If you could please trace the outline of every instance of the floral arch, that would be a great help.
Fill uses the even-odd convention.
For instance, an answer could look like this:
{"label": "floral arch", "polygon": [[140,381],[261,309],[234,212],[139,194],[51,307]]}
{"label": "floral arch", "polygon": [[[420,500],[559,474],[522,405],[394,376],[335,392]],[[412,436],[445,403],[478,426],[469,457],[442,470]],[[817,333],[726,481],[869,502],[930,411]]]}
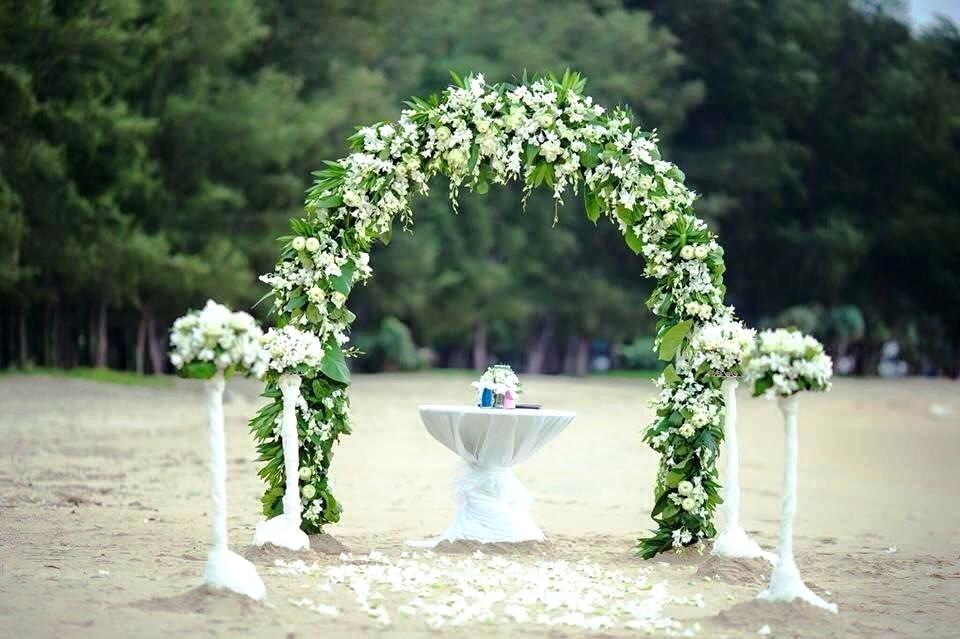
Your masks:
{"label": "floral arch", "polygon": [[[454,210],[461,187],[482,194],[492,185],[522,180],[525,195],[544,184],[559,203],[567,192],[581,192],[587,217],[595,223],[603,216],[618,226],[630,248],[645,260],[645,274],[658,282],[646,305],[658,316],[656,343],[661,359],[672,362],[657,381],[656,416],[643,438],[662,455],[655,489],[654,534],[639,541],[638,552],[646,558],[668,548],[697,543],[714,535],[713,515],[719,501],[716,462],[722,437],[723,398],[719,389],[723,378],[737,376],[740,362],[709,346],[709,332],[735,321],[732,308],[724,305],[723,252],[704,222],[693,214],[694,193],[684,185],[684,173],[659,155],[656,133],[634,128],[631,112],[619,108],[609,113],[582,92],[586,80],[568,70],[562,78],[547,77],[517,84],[487,84],[481,74],[467,77],[426,100],[413,97],[397,122],[382,122],[361,128],[350,139],[352,154],[317,171],[306,200],[305,217],[291,220],[293,235],[282,238],[283,246],[275,271],[260,278],[270,286],[278,326],[292,324],[317,334],[325,347],[321,366],[301,370],[304,380],[298,414],[303,529],[312,533],[339,519],[341,509],[327,481],[334,443],[350,431],[347,331],[355,317],[345,305],[351,289],[371,276],[368,253],[376,239],[388,243],[395,219],[406,229],[414,222],[410,204],[413,194],[426,194],[431,176],[447,176]],[[269,382],[264,395],[271,399],[250,422],[264,466],[259,471],[268,487],[263,499],[265,516],[282,513],[283,455],[277,426],[283,405],[276,382]]]}

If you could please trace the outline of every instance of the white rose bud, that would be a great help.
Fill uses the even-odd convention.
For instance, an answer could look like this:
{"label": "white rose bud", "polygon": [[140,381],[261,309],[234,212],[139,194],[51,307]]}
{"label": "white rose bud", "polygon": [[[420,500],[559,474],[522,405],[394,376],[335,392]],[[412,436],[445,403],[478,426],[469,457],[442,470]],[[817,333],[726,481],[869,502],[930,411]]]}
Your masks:
{"label": "white rose bud", "polygon": [[304,498],[309,499],[313,499],[316,494],[316,490],[314,486],[308,484],[301,489],[301,493]]}
{"label": "white rose bud", "polygon": [[451,132],[449,128],[445,126],[442,126],[436,129],[436,137],[440,142],[444,142],[448,140],[451,136]]}
{"label": "white rose bud", "polygon": [[681,258],[685,260],[691,260],[695,258],[695,248],[691,245],[686,245],[681,248],[680,253]]}
{"label": "white rose bud", "polygon": [[465,151],[460,148],[454,148],[449,151],[447,155],[447,161],[450,166],[454,168],[459,168],[465,166],[467,163],[468,157]]}
{"label": "white rose bud", "polygon": [[695,434],[695,429],[692,425],[688,423],[684,423],[679,429],[679,433],[684,437],[689,439],[691,437]]}
{"label": "white rose bud", "polygon": [[344,193],[343,198],[344,203],[348,206],[352,208],[357,208],[362,204],[362,199],[357,193],[350,191]]}
{"label": "white rose bud", "polygon": [[476,121],[475,125],[478,132],[481,133],[486,133],[489,129],[490,125],[490,121],[486,119],[483,119]]}
{"label": "white rose bud", "polygon": [[292,241],[292,246],[294,250],[299,251],[304,250],[306,243],[306,239],[301,236],[296,236]]}
{"label": "white rose bud", "polygon": [[690,481],[684,480],[679,483],[677,489],[679,494],[682,496],[690,496],[693,490],[693,485]]}
{"label": "white rose bud", "polygon": [[686,497],[681,503],[682,508],[687,511],[692,511],[696,506],[696,501],[690,497]]}
{"label": "white rose bud", "polygon": [[541,128],[549,128],[554,124],[555,120],[554,115],[548,112],[544,112],[537,117],[537,121]]}
{"label": "white rose bud", "polygon": [[307,292],[308,299],[315,304],[318,304],[323,301],[324,297],[324,292],[321,288],[317,286],[312,286]]}
{"label": "white rose bud", "polygon": [[299,470],[299,478],[304,481],[309,480],[312,476],[312,472],[311,468],[307,467],[301,467]]}
{"label": "white rose bud", "polygon": [[313,253],[317,252],[320,248],[320,244],[319,240],[315,237],[311,237],[306,239],[305,246],[308,251]]}
{"label": "white rose bud", "polygon": [[519,106],[515,106],[506,117],[505,120],[506,125],[511,129],[517,129],[522,125],[525,117],[525,112],[523,108]]}
{"label": "white rose bud", "polygon": [[709,248],[705,245],[698,245],[695,249],[695,257],[700,260],[705,259],[709,253]]}

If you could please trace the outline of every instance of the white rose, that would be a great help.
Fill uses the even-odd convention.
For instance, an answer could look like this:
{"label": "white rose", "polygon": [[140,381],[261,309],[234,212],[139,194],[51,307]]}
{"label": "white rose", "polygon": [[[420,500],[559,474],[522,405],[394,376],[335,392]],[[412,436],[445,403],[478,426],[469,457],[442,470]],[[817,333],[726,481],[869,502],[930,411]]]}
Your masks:
{"label": "white rose", "polygon": [[302,496],[307,499],[313,499],[316,494],[316,488],[312,485],[305,485],[301,490]]}
{"label": "white rose", "polygon": [[666,226],[671,226],[676,223],[678,217],[676,213],[672,211],[670,211],[663,216],[663,221]]}
{"label": "white rose", "polygon": [[681,258],[685,260],[691,260],[695,258],[695,248],[691,245],[686,245],[681,248],[680,253]]}
{"label": "white rose", "polygon": [[696,501],[690,497],[686,497],[681,503],[682,508],[687,511],[692,511],[696,506]]}
{"label": "white rose", "polygon": [[554,124],[555,120],[554,115],[548,112],[544,112],[537,116],[537,121],[541,128],[549,128]]}
{"label": "white rose", "polygon": [[679,494],[682,496],[690,496],[693,490],[693,485],[690,481],[684,480],[679,483],[677,489]]}
{"label": "white rose", "polygon": [[318,304],[323,301],[324,297],[324,292],[319,286],[314,286],[307,290],[307,295],[310,301],[314,303],[314,304]]}
{"label": "white rose", "polygon": [[679,433],[684,437],[688,439],[694,435],[696,431],[692,425],[688,423],[684,423],[679,429]]}
{"label": "white rose", "polygon": [[702,260],[706,258],[709,253],[709,248],[705,245],[699,245],[695,248],[694,252],[697,259]]}
{"label": "white rose", "polygon": [[517,129],[522,125],[526,116],[523,107],[515,106],[505,118],[505,122],[508,128],[513,129]]}
{"label": "white rose", "polygon": [[312,470],[308,467],[301,467],[299,470],[299,476],[301,480],[306,481],[310,479],[312,475]]}
{"label": "white rose", "polygon": [[293,250],[300,251],[304,250],[306,244],[306,240],[303,236],[298,236],[293,239],[292,244]]}
{"label": "white rose", "polygon": [[444,142],[448,140],[451,136],[451,132],[449,128],[445,126],[442,126],[436,129],[436,137],[440,142]]}
{"label": "white rose", "polygon": [[486,133],[489,129],[490,125],[490,121],[486,119],[483,119],[476,121],[475,125],[478,132],[481,133]]}
{"label": "white rose", "polygon": [[306,238],[305,247],[309,252],[313,253],[317,252],[320,248],[320,243],[318,239],[314,237]]}
{"label": "white rose", "polygon": [[458,147],[450,150],[447,154],[447,163],[453,168],[461,168],[467,165],[468,157],[466,153],[463,149]]}
{"label": "white rose", "polygon": [[492,155],[497,151],[498,145],[497,139],[492,136],[484,136],[479,141],[479,148],[481,153],[486,156]]}
{"label": "white rose", "polygon": [[344,203],[348,206],[352,208],[357,208],[362,204],[362,199],[357,193],[350,191],[344,193],[343,198]]}
{"label": "white rose", "polygon": [[646,191],[650,190],[653,186],[653,178],[649,176],[645,175],[639,179],[639,185],[642,190]]}

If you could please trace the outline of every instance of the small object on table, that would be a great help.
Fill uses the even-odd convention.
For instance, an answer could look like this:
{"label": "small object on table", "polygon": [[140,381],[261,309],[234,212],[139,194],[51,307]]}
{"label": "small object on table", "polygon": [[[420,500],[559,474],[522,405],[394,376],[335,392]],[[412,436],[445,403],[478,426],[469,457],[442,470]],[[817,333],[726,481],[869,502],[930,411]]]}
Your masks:
{"label": "small object on table", "polygon": [[464,406],[425,405],[420,407],[420,414],[427,430],[435,439],[461,457],[465,464],[464,473],[454,481],[457,509],[453,521],[441,536],[421,541],[408,541],[409,546],[432,547],[443,541],[472,540],[486,543],[543,540],[544,536],[529,511],[533,498],[512,471],[512,466],[524,461],[567,427],[575,417],[575,412],[513,409],[494,409]]}
{"label": "small object on table", "polygon": [[537,410],[541,409],[542,405],[535,403],[517,403],[516,406],[517,409],[522,409]]}
{"label": "small object on table", "polygon": [[488,408],[492,408],[494,404],[494,397],[493,388],[485,387],[480,390],[479,405],[481,407]]}
{"label": "small object on table", "polygon": [[[498,364],[487,369],[478,381],[471,383],[478,392],[478,405],[482,407],[505,408],[510,409],[514,408],[515,404],[521,393],[519,379],[510,366],[503,364]],[[507,399],[508,393],[512,399]],[[488,398],[488,391],[491,395]]]}

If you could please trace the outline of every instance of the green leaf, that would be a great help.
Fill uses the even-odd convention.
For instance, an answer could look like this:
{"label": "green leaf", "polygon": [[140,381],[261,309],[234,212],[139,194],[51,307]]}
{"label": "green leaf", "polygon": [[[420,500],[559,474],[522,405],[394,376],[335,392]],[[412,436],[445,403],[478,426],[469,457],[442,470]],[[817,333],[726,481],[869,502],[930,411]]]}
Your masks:
{"label": "green leaf", "polygon": [[350,372],[346,364],[343,352],[339,344],[333,336],[330,336],[325,345],[325,354],[320,369],[322,373],[332,380],[347,384],[351,382]]}
{"label": "green leaf", "polygon": [[212,362],[193,362],[186,365],[181,371],[182,376],[193,379],[209,379],[213,377],[217,370],[215,364]]}
{"label": "green leaf", "polygon": [[482,195],[487,193],[489,190],[489,183],[485,180],[479,180],[473,190],[478,194]]}
{"label": "green leaf", "polygon": [[641,253],[644,243],[642,239],[634,233],[632,227],[627,227],[624,237],[628,246],[634,253],[638,255]]}
{"label": "green leaf", "polygon": [[453,70],[449,70],[449,73],[454,83],[457,87],[461,89],[465,87],[464,83],[461,77]]}
{"label": "green leaf", "polygon": [[340,195],[335,195],[323,199],[318,201],[316,204],[318,208],[323,208],[327,209],[332,208],[337,208],[343,205],[343,199]]}
{"label": "green leaf", "polygon": [[603,146],[597,143],[590,142],[588,145],[586,150],[580,156],[580,163],[586,168],[595,168],[600,162],[600,155],[603,150]]}
{"label": "green leaf", "polygon": [[680,379],[676,372],[674,365],[672,363],[667,366],[663,369],[663,374],[665,381],[668,385],[672,385],[679,381]]}
{"label": "green leaf", "polygon": [[333,288],[344,295],[348,295],[350,291],[352,282],[353,275],[356,269],[352,261],[347,261],[341,268],[341,275],[331,279],[330,281]]}
{"label": "green leaf", "polygon": [[688,319],[673,326],[665,333],[661,341],[659,353],[659,358],[665,361],[669,361],[673,359],[677,350],[691,329],[693,324],[693,320]]}
{"label": "green leaf", "polygon": [[307,320],[314,324],[319,324],[322,318],[318,308],[312,303],[307,306],[306,312]]}
{"label": "green leaf", "polygon": [[307,304],[307,296],[304,294],[302,294],[291,298],[287,303],[284,308],[287,312],[295,310],[301,308]]}
{"label": "green leaf", "polygon": [[583,196],[586,213],[588,219],[595,224],[596,224],[601,215],[601,200],[593,192],[586,188],[585,187]]}
{"label": "green leaf", "polygon": [[678,167],[674,166],[664,174],[672,179],[681,183],[685,182],[685,175]]}

